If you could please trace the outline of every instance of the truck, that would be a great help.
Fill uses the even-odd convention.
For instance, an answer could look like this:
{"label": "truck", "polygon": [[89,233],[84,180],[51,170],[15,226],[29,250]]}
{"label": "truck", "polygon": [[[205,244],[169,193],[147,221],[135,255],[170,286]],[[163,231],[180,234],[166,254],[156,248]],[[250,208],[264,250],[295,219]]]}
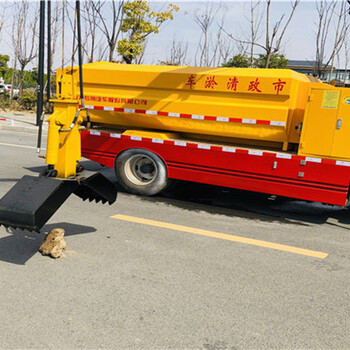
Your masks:
{"label": "truck", "polygon": [[[213,68],[127,65],[103,62],[84,65],[84,98],[94,127],[81,131],[82,153],[84,157],[114,169],[120,185],[129,192],[142,195],[154,195],[164,190],[172,180],[177,179],[246,190],[342,206],[347,204],[349,196],[350,170],[350,151],[348,145],[350,134],[350,90],[329,85],[309,76],[285,69]],[[74,98],[78,109],[78,77],[76,69],[68,68],[63,72],[58,71],[58,96],[61,101]]]}
{"label": "truck", "polygon": [[86,175],[79,163],[82,156],[115,170],[119,185],[131,193],[151,196],[164,191],[172,180],[191,181],[343,206],[348,203],[350,176],[350,151],[348,145],[350,130],[350,90],[325,84],[312,77],[284,69],[215,68],[129,65],[105,62],[75,66],[57,70],[57,98],[53,100],[54,112],[48,119],[49,124],[46,154],[40,156],[45,159],[48,168],[41,178],[24,177],[0,201],[0,224],[13,227],[38,231],[72,193],[84,199],[113,203],[117,193],[114,185],[100,173]]}
{"label": "truck", "polygon": [[[37,119],[38,131],[37,154],[48,166],[40,176],[24,176],[0,200],[0,226],[39,231],[70,195],[74,194],[85,200],[113,204],[117,198],[116,185],[100,172],[86,172],[80,163],[82,156],[114,169],[120,186],[132,193],[151,196],[163,191],[174,180],[184,180],[343,206],[348,204],[350,176],[350,151],[348,146],[350,131],[350,90],[325,84],[315,78],[284,69],[220,68],[132,65],[104,62],[83,65],[80,17],[80,2],[77,0],[75,6],[78,52],[78,65],[59,69],[56,75],[57,97],[51,100],[49,88],[46,97],[53,103],[54,112],[48,119],[49,125],[46,152],[42,155],[42,141],[45,41],[45,1],[40,2],[39,50]],[[48,18],[47,57],[51,57],[50,22]],[[47,59],[47,80],[50,87],[50,60]],[[48,17],[51,11],[48,1]]]}

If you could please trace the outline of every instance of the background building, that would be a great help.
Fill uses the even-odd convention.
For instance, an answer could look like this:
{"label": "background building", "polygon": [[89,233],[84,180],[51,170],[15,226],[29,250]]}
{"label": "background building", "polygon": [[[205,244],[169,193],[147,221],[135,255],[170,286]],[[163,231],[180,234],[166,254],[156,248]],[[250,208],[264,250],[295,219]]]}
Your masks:
{"label": "background building", "polygon": [[[321,77],[321,80],[327,82],[331,81],[335,81],[337,85],[341,85],[350,86],[350,69],[338,69],[334,67],[328,65],[322,64],[324,71]],[[314,75],[317,67],[315,61],[294,60],[289,60],[288,64],[288,68],[304,74],[310,75]]]}

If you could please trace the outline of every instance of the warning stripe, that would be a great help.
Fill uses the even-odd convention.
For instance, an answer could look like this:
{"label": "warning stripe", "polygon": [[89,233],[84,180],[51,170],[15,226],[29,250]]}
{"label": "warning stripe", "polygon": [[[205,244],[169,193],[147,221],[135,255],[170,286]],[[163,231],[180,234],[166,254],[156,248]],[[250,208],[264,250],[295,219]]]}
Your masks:
{"label": "warning stripe", "polygon": [[237,123],[248,124],[267,125],[274,126],[285,127],[285,122],[281,121],[273,121],[252,119],[238,118],[225,117],[213,116],[200,115],[179,113],[167,112],[150,110],[138,109],[122,108],[112,107],[96,106],[86,105],[86,109],[95,110],[110,111],[137,114],[141,114],[153,116],[162,116],[169,117],[190,119],[197,120],[201,120],[222,122]]}
{"label": "warning stripe", "polygon": [[287,159],[291,160],[304,161],[308,163],[313,163],[333,165],[350,167],[350,162],[312,157],[299,156],[286,153],[270,152],[266,152],[259,150],[245,149],[234,147],[220,146],[205,144],[191,142],[180,140],[166,140],[153,138],[149,138],[137,136],[133,136],[125,135],[117,133],[109,133],[91,130],[89,130],[90,135],[107,137],[116,138],[127,140],[147,142],[191,148],[196,148],[206,150],[219,151],[224,152],[241,154],[245,154],[253,156],[258,156],[269,157],[279,159]]}

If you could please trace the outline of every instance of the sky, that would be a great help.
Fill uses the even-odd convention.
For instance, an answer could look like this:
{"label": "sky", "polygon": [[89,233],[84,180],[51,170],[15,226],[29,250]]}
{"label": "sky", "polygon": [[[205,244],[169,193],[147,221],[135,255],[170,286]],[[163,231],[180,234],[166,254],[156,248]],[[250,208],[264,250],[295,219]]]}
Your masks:
{"label": "sky", "polygon": [[[160,57],[164,57],[171,46],[171,41],[174,36],[179,40],[188,43],[190,54],[187,56],[193,56],[199,40],[200,32],[198,25],[193,20],[194,13],[199,13],[205,9],[206,2],[183,2],[175,2],[180,7],[180,11],[176,13],[173,21],[167,23],[161,30],[159,34],[151,38],[148,45],[145,56],[146,63],[157,63]],[[298,7],[290,25],[288,28],[281,51],[287,58],[295,60],[313,60],[315,55],[315,35],[317,16],[314,1],[308,1],[302,0]],[[225,29],[228,33],[232,33],[236,37],[243,37],[249,28],[248,22],[246,18],[248,14],[248,6],[247,2],[237,1],[223,1],[221,10],[217,13],[215,22],[220,23],[223,13],[225,17]],[[284,13],[289,13],[290,9],[290,1],[272,1],[271,14],[271,18],[276,20]],[[331,28],[334,32],[329,35],[335,34],[335,25]],[[216,7],[220,6],[220,2],[215,2]],[[215,33],[215,25],[213,22],[213,28]],[[342,59],[339,65],[344,64]]]}
{"label": "sky", "polygon": [[[174,16],[174,20],[166,22],[161,28],[159,34],[151,36],[148,42],[143,63],[148,64],[156,64],[170,57],[169,52],[174,38],[188,45],[187,64],[195,65],[194,57],[200,38],[201,32],[194,20],[194,15],[202,13],[209,4],[205,1],[182,1],[173,1],[180,9]],[[281,51],[290,60],[314,60],[315,52],[315,35],[317,16],[315,5],[315,1],[301,0],[285,36]],[[239,38],[243,38],[249,28],[248,19],[247,21],[249,1],[214,0],[209,2],[213,4],[215,16],[212,26],[212,35],[215,36],[218,26],[224,15],[224,25],[225,31]],[[7,14],[6,30],[2,33],[0,53],[12,55],[12,45],[11,32],[13,19],[10,8]],[[290,8],[290,1],[272,0],[271,17],[272,22],[277,20],[284,13],[289,14]],[[72,36],[67,25],[65,37],[65,48],[71,48]],[[61,50],[59,40],[56,49],[55,68],[59,67],[61,60],[60,54]],[[165,2],[154,2],[150,1],[151,7],[159,10]],[[343,55],[340,55],[339,60],[334,63],[338,67],[345,65]],[[232,56],[238,53],[236,44],[232,42]],[[31,1],[30,5],[33,10],[37,8],[38,2]],[[335,34],[335,24],[330,31],[330,36]],[[38,64],[34,62],[29,68]],[[75,6],[72,1],[71,6]],[[12,2],[8,0],[9,5]]]}

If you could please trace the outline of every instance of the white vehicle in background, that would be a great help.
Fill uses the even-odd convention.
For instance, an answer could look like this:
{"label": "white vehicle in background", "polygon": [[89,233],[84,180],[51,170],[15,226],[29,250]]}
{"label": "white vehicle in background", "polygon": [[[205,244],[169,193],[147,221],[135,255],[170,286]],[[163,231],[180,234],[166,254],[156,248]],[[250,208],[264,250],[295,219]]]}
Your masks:
{"label": "white vehicle in background", "polygon": [[12,89],[12,85],[10,84],[5,84],[5,88],[10,96],[11,94],[11,90],[13,90],[13,98],[16,99],[19,97],[19,89],[13,88],[15,89]]}
{"label": "white vehicle in background", "polygon": [[[5,84],[4,80],[1,76],[0,81],[0,95],[5,93],[10,96],[11,95],[12,85],[10,84]],[[19,89],[14,88],[13,91],[13,98],[16,99],[19,97]]]}
{"label": "white vehicle in background", "polygon": [[7,88],[6,88],[3,80],[1,78],[0,80],[0,94],[3,94],[5,92],[5,88],[7,91]]}

